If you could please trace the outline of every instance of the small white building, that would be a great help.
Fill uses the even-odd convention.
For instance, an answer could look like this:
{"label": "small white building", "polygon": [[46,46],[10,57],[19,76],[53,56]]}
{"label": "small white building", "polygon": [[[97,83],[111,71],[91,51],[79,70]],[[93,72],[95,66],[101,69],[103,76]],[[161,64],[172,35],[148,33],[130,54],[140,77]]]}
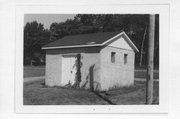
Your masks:
{"label": "small white building", "polygon": [[81,54],[81,59],[82,65],[80,69],[81,78],[79,87],[82,88],[95,90],[102,91],[106,91],[110,89],[121,87],[130,86],[134,84],[134,71],[135,53],[139,51],[130,39],[125,32],[104,32],[100,33],[95,33],[78,35],[68,36],[44,46],[42,49],[46,50],[46,67],[45,84],[48,86],[65,86],[68,84],[73,85],[76,81],[77,71],[77,67],[75,66],[77,59],[77,54]]}

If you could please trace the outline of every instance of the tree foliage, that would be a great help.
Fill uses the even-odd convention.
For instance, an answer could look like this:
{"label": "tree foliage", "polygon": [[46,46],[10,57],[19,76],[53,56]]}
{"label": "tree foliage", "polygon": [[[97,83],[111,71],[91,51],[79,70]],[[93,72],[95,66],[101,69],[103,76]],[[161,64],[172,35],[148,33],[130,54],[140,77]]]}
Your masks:
{"label": "tree foliage", "polygon": [[29,64],[31,60],[39,60],[38,57],[43,54],[43,50],[42,52],[41,47],[49,42],[50,34],[49,30],[48,29],[44,29],[43,24],[39,23],[38,23],[36,21],[29,23],[29,22],[25,25],[24,30],[24,62],[25,64]]}
{"label": "tree foliage", "polygon": [[[45,30],[42,24],[37,22],[27,23],[24,29],[25,52],[27,56],[32,57],[33,52],[37,50],[41,52],[40,47],[49,42],[57,40],[65,36],[70,35],[89,33],[103,32],[120,31],[125,31],[130,38],[140,51],[141,52],[136,54],[136,65],[138,66],[139,64],[146,65],[147,61],[148,36],[149,19],[149,15],[147,14],[78,14],[73,18],[75,19],[68,19],[64,22],[60,22],[58,23],[56,22],[51,24],[49,30]],[[156,15],[155,36],[155,57],[154,62],[155,60],[155,66],[159,66],[159,17],[160,16]],[[140,60],[141,54],[142,56],[142,60]],[[146,33],[145,35],[145,30],[147,30]]]}

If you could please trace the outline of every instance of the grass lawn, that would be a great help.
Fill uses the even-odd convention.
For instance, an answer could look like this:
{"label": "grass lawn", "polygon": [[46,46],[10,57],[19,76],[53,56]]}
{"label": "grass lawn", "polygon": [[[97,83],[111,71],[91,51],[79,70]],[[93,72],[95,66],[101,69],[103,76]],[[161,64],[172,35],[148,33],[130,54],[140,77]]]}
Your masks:
{"label": "grass lawn", "polygon": [[[23,101],[24,105],[105,105],[110,104],[109,101],[113,103],[113,104],[122,105],[133,105],[137,104],[142,105],[140,104],[145,104],[145,82],[143,82],[135,81],[135,82],[134,86],[127,88],[121,88],[114,90],[109,91],[105,93],[98,93],[98,94],[87,90],[77,89],[70,89],[59,87],[55,87],[51,88],[44,86],[44,79],[37,81],[29,83],[24,83]],[[159,84],[158,82],[154,82],[154,103],[157,104],[159,103]]]}
{"label": "grass lawn", "polygon": [[[145,102],[145,82],[135,81],[135,82],[134,86],[127,88],[122,88],[106,92],[106,94],[102,93],[96,93],[86,90],[70,89],[62,88],[58,87],[50,88],[44,86],[44,79],[37,81],[28,83],[24,83],[24,95],[24,104],[27,105],[106,105],[111,103],[113,104],[124,105],[129,104],[127,105],[140,104],[144,104]],[[44,76],[45,74],[45,66],[25,66],[24,69],[24,77],[33,77]],[[154,82],[154,103],[157,104],[159,103],[159,84],[158,82]],[[145,70],[139,69],[141,70],[135,70],[135,78],[146,78],[146,70]],[[157,79],[159,78],[159,71],[155,69],[154,74],[154,78]]]}
{"label": "grass lawn", "polygon": [[[24,77],[32,77],[45,76],[45,66],[24,66]],[[141,70],[143,69],[139,70],[135,70],[135,78],[146,78],[146,70]],[[159,72],[160,71],[156,70],[154,72],[154,77],[155,79],[159,79]]]}
{"label": "grass lawn", "polygon": [[76,105],[74,104],[81,105],[100,104],[109,104],[103,100],[96,95],[92,92],[84,90],[60,88],[61,87],[52,87],[54,88],[46,87],[44,85],[44,80],[40,80],[38,81],[24,84],[24,96],[23,100],[25,105]]}
{"label": "grass lawn", "polygon": [[45,76],[45,66],[24,66],[24,72],[23,73],[24,77],[32,77]]}
{"label": "grass lawn", "polygon": [[[146,78],[146,70],[144,69],[142,70],[135,70],[134,76],[136,77],[134,78]],[[155,79],[159,79],[159,70],[154,70],[153,77]]]}

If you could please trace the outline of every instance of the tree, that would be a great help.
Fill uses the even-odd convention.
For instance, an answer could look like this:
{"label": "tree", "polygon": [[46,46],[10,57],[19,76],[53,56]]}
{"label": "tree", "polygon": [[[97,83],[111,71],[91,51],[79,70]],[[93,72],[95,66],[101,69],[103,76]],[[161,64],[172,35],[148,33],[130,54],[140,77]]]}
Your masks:
{"label": "tree", "polygon": [[[148,28],[149,26],[149,21],[148,14],[136,14],[138,15],[130,14],[78,14],[73,18],[75,19],[69,19],[64,22],[57,23],[53,23],[50,28],[51,34],[51,39],[57,40],[67,35],[71,35],[87,33],[107,32],[116,31],[125,31],[132,40],[135,45],[137,46],[141,53],[137,53],[135,57],[136,57],[136,62],[135,62],[137,66],[145,66],[147,63],[147,53],[148,49],[147,48],[148,44],[147,39],[148,41],[148,34],[145,33],[148,32],[147,26]],[[156,19],[155,48],[155,65],[159,65],[159,35],[158,37],[159,31],[159,20],[158,15],[156,15]]]}
{"label": "tree", "polygon": [[[147,56],[148,48],[147,50],[148,42],[147,43],[148,37],[149,37],[147,33],[148,33],[149,21],[148,14],[78,14],[72,19],[68,19],[64,22],[59,22],[52,23],[49,29],[44,29],[43,25],[41,23],[37,23],[36,21],[29,23],[26,24],[24,28],[24,44],[25,48],[24,49],[25,57],[28,58],[32,59],[33,57],[33,53],[37,51],[42,53],[41,48],[42,46],[52,41],[58,40],[63,37],[68,35],[72,35],[90,33],[104,32],[121,31],[125,31],[130,38],[140,51],[140,53],[136,53],[135,58],[135,62],[136,66],[141,66],[143,67],[147,65]],[[155,36],[154,63],[155,67],[159,67],[159,15],[155,15]]]}
{"label": "tree", "polygon": [[147,26],[144,31],[144,33],[141,45],[140,56],[140,60],[139,65],[141,68],[142,64],[143,57],[144,51],[144,43],[147,31]]}
{"label": "tree", "polygon": [[31,60],[35,58],[34,55],[34,53],[37,53],[42,54],[41,47],[49,42],[50,32],[46,29],[44,29],[43,24],[39,23],[38,23],[35,21],[34,21],[30,23],[29,22],[25,25],[24,30],[24,62],[25,64],[29,64]]}

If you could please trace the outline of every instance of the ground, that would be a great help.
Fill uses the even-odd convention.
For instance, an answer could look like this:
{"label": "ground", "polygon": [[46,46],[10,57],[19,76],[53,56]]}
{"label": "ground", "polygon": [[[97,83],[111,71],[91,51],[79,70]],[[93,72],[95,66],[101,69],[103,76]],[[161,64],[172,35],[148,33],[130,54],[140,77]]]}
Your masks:
{"label": "ground", "polygon": [[[44,80],[42,79],[43,80],[33,81],[35,82],[24,83],[24,104],[27,105],[105,105],[109,104],[120,105],[140,105],[145,104],[145,82],[139,81],[135,81],[135,85],[131,87],[125,88],[121,88],[114,90],[109,91],[105,93],[103,92],[92,92],[87,90],[77,89],[71,89],[60,87],[52,87],[52,88],[44,86]],[[154,103],[157,104],[159,103],[158,99],[159,95],[158,82],[154,82]]]}
{"label": "ground", "polygon": [[24,66],[24,77],[34,77],[41,76],[45,76],[45,66]]}
{"label": "ground", "polygon": [[[44,86],[44,78],[41,78],[41,79],[29,81],[30,82],[24,82],[23,99],[25,105],[105,105],[109,104],[120,105],[140,105],[145,104],[145,90],[146,84],[145,86],[145,81],[135,81],[135,85],[127,88],[121,88],[114,90],[113,90],[106,92],[92,92],[88,90],[76,89],[71,89],[60,87],[52,87],[52,88]],[[39,67],[29,66],[24,68],[24,77],[35,77],[44,76],[44,68],[43,66]],[[159,102],[159,82],[155,80],[154,85],[154,104],[158,104]],[[144,70],[136,70],[135,73],[135,77],[138,78],[145,78],[146,71]],[[155,70],[154,74],[154,78],[157,79],[159,78],[159,74],[158,70]]]}

